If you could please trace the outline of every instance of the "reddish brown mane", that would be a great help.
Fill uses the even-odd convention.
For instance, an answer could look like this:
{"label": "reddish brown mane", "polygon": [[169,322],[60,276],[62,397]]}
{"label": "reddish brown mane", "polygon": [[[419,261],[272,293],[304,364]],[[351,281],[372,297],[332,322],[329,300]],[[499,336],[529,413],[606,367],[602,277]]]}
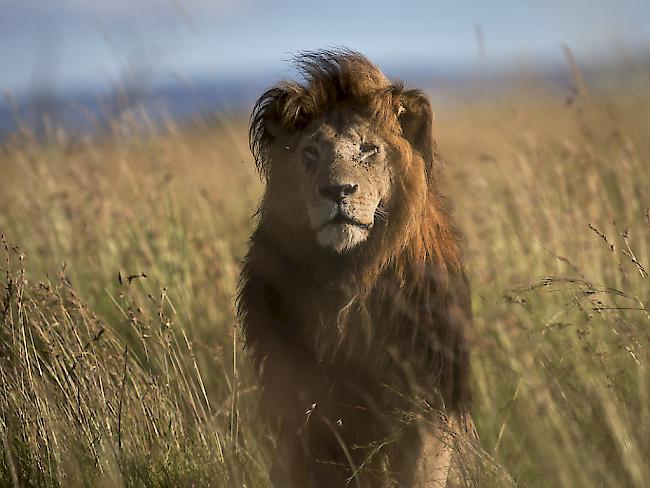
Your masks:
{"label": "reddish brown mane", "polygon": [[[286,81],[264,93],[257,102],[251,116],[250,129],[250,146],[261,174],[268,177],[275,159],[283,159],[282,148],[286,140],[280,141],[268,131],[269,119],[285,130],[287,139],[310,122],[343,105],[352,105],[371,119],[389,135],[400,148],[404,170],[416,172],[424,165],[428,188],[421,181],[401,179],[402,192],[409,195],[403,199],[415,208],[405,208],[398,222],[393,224],[394,233],[408,239],[408,252],[404,257],[410,256],[412,261],[421,262],[434,258],[446,266],[460,267],[457,242],[435,186],[434,176],[439,158],[431,133],[430,120],[421,127],[414,127],[423,111],[430,113],[430,108],[424,94],[418,90],[405,90],[401,83],[391,84],[377,67],[360,54],[352,51],[341,50],[306,53],[296,58],[295,63],[305,80],[304,84]],[[403,239],[394,239],[393,247],[383,240],[371,253],[384,262],[393,259],[403,251],[406,244]],[[411,130],[420,141],[419,147],[411,147],[401,135]],[[401,125],[396,116],[400,107],[408,107]],[[278,197],[283,191],[267,191],[268,200]]]}
{"label": "reddish brown mane", "polygon": [[[255,106],[250,123],[250,147],[268,186],[259,209],[259,222],[242,272],[238,308],[245,340],[260,370],[266,394],[292,396],[281,378],[287,371],[320,369],[326,375],[349,374],[353,381],[379,382],[370,386],[368,395],[377,395],[384,409],[409,409],[402,403],[383,400],[380,382],[408,395],[424,396],[430,403],[463,414],[468,405],[468,355],[465,329],[471,318],[468,286],[460,259],[458,239],[437,189],[435,174],[439,160],[432,134],[432,113],[426,96],[418,90],[405,90],[401,84],[392,84],[371,62],[358,53],[347,51],[324,51],[299,55],[296,63],[305,83],[283,82],[262,95]],[[388,223],[376,226],[363,248],[346,256],[331,256],[317,248],[311,231],[295,210],[287,165],[283,163],[301,130],[313,121],[342,106],[350,106],[372,120],[395,150],[397,169],[392,187],[394,204],[389,210]],[[269,416],[286,419],[293,409],[285,404]],[[362,363],[369,371],[352,371]],[[292,219],[282,219],[278,215],[292,215]]]}

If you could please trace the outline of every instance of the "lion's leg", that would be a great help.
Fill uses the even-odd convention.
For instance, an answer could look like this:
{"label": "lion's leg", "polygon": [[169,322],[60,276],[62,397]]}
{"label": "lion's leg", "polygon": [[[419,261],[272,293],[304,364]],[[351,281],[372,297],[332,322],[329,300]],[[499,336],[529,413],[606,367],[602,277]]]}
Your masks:
{"label": "lion's leg", "polygon": [[445,488],[449,474],[453,449],[451,443],[452,439],[447,426],[441,421],[437,427],[429,426],[415,426],[404,432],[401,439],[393,446],[390,460],[392,475],[400,488]]}
{"label": "lion's leg", "polygon": [[274,488],[303,488],[309,486],[309,470],[306,459],[306,455],[302,440],[295,432],[285,432],[279,438],[276,448],[270,471],[270,479],[271,483]]}
{"label": "lion's leg", "polygon": [[299,429],[289,430],[281,434],[277,443],[270,474],[272,486],[276,488],[339,488],[352,487],[375,488],[377,484],[370,484],[364,481],[366,473],[362,472],[351,479],[354,470],[341,445],[344,440],[333,435],[329,424],[317,417],[312,419],[309,424],[302,426],[298,434]]}
{"label": "lion's leg", "polygon": [[309,431],[310,453],[310,475],[311,481],[310,488],[343,488],[347,487],[356,488],[373,486],[362,482],[363,474],[352,477],[355,469],[359,464],[346,440],[343,432],[338,432],[335,424],[326,418],[317,415],[312,421]]}
{"label": "lion's leg", "polygon": [[439,488],[445,488],[449,475],[452,459],[453,448],[452,443],[452,437],[447,426],[443,425],[434,429],[427,429],[427,431],[422,433],[422,448],[413,485],[414,487]]}

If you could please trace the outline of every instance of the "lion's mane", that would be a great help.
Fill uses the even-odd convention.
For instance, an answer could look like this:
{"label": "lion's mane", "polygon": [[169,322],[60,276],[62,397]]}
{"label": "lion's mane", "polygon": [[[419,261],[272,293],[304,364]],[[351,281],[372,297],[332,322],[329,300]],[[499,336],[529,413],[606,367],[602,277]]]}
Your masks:
{"label": "lion's mane", "polygon": [[[344,377],[363,387],[379,410],[408,409],[409,404],[384,394],[385,389],[399,393],[400,398],[417,395],[453,414],[461,414],[467,409],[469,368],[466,326],[471,322],[469,291],[459,252],[459,239],[437,187],[436,173],[440,160],[432,134],[432,111],[425,95],[417,90],[408,90],[398,83],[391,83],[371,62],[357,52],[339,50],[300,54],[295,61],[305,82],[283,82],[260,96],[251,115],[250,146],[267,187],[259,207],[258,222],[241,274],[238,307],[245,343],[260,370],[269,416],[283,418],[304,412],[303,404],[293,410],[297,374],[313,374],[328,379]],[[316,245],[311,228],[303,222],[291,197],[295,193],[285,161],[299,132],[311,122],[345,105],[369,117],[397,152],[390,205],[386,221],[378,221],[366,243],[344,256],[330,254]]]}

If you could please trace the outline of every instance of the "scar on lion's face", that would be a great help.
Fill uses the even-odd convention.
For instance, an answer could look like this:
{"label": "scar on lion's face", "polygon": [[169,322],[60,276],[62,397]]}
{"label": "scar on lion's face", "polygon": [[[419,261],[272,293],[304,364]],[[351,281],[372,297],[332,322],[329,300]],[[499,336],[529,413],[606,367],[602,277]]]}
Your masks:
{"label": "scar on lion's face", "polygon": [[293,167],[301,200],[317,243],[337,253],[345,253],[366,241],[376,224],[385,224],[387,219],[387,207],[391,183],[390,148],[382,135],[374,129],[371,121],[350,109],[339,109],[314,121],[304,129],[292,157]]}

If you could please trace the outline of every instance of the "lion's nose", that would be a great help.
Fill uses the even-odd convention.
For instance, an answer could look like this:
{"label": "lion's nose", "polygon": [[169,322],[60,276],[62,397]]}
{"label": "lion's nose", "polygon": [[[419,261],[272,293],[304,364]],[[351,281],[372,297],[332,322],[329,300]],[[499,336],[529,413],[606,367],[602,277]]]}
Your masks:
{"label": "lion's nose", "polygon": [[344,198],[355,193],[358,189],[358,184],[345,184],[341,185],[333,184],[327,184],[329,185],[324,185],[319,188],[321,195],[337,203],[341,203]]}

